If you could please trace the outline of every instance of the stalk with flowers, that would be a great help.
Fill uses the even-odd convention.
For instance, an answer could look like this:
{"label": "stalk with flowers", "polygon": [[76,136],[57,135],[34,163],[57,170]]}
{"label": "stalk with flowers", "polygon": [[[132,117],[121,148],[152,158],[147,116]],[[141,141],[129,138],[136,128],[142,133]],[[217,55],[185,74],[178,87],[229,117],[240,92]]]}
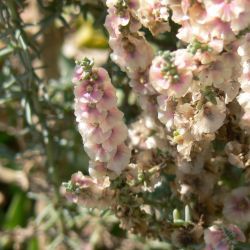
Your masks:
{"label": "stalk with flowers", "polygon": [[[142,112],[136,121],[125,125],[122,112],[118,110],[115,90],[105,69],[94,67],[94,62],[87,58],[77,64],[73,80],[75,97],[75,113],[79,131],[82,137],[85,150],[89,157],[89,177],[79,172],[73,175],[70,181],[66,184],[66,195],[69,199],[89,207],[107,208],[113,211],[120,220],[121,226],[127,230],[140,235],[171,242],[176,249],[204,249],[209,250],[250,249],[249,241],[250,219],[250,35],[250,0],[244,0],[198,0],[194,1],[188,0],[106,0],[108,10],[105,26],[109,34],[109,44],[112,51],[111,58],[129,78],[129,85],[137,96]],[[176,50],[157,51],[147,40],[143,30],[148,29],[154,37],[169,31],[174,22],[178,27],[177,37],[179,41]]]}

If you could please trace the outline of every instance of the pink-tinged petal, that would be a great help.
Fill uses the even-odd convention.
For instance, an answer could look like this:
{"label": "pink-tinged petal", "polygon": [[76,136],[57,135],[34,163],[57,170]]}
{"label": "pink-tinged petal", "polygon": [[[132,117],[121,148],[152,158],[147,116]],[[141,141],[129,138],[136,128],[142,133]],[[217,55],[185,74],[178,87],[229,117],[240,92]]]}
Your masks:
{"label": "pink-tinged petal", "polygon": [[188,43],[191,43],[193,38],[193,33],[192,26],[188,24],[185,24],[187,25],[180,27],[182,28],[179,28],[177,35],[176,35],[178,39],[179,39]]}
{"label": "pink-tinged petal", "polygon": [[242,30],[246,28],[250,25],[250,15],[249,11],[247,12],[241,13],[238,18],[232,20],[230,24],[231,24],[231,28],[236,35]]}
{"label": "pink-tinged petal", "polygon": [[102,89],[99,85],[95,84],[92,82],[88,83],[90,84],[83,84],[76,86],[75,87],[74,91],[75,95],[79,102],[86,103],[96,103],[101,100],[103,94],[103,90]]}
{"label": "pink-tinged petal", "polygon": [[92,142],[93,143],[102,143],[110,137],[111,133],[111,131],[103,132],[99,125],[98,124],[94,124],[80,123],[78,126],[80,134],[81,134],[84,139]]}
{"label": "pink-tinged petal", "polygon": [[175,56],[174,63],[177,67],[179,70],[183,70],[187,71],[188,70],[193,71],[197,68],[196,63],[194,60],[193,55],[186,50],[188,49],[179,49],[175,51]]}
{"label": "pink-tinged petal", "polygon": [[123,142],[127,137],[127,127],[121,122],[117,124],[116,125],[116,126],[112,128],[109,138],[107,140],[103,142],[103,148],[104,148],[108,151],[112,151],[115,147]]}
{"label": "pink-tinged petal", "polygon": [[122,145],[117,146],[117,150],[115,154],[112,159],[108,162],[107,167],[109,169],[119,174],[124,170],[129,163],[130,159],[131,153],[129,149],[125,144],[120,144]]}
{"label": "pink-tinged petal", "polygon": [[230,250],[231,248],[228,242],[228,237],[225,235],[224,228],[229,231],[234,236],[235,240],[242,241],[240,242],[245,242],[246,239],[244,233],[235,225],[229,224],[231,225],[225,226],[227,225],[214,225],[210,227],[204,231],[204,238],[206,245],[207,248],[204,249],[223,250]]}
{"label": "pink-tinged petal", "polygon": [[223,22],[219,19],[216,19],[208,24],[208,26],[210,30],[211,38],[214,39],[219,39],[224,40],[225,44],[226,43],[232,42],[235,38],[235,36],[230,27],[230,24],[225,22]]}
{"label": "pink-tinged petal", "polygon": [[104,119],[106,117],[107,113],[108,112],[103,111],[99,111],[95,106],[96,105],[82,104],[76,103],[75,109],[75,113],[77,122],[79,122],[84,119],[85,121],[86,119],[91,123],[98,123]]}
{"label": "pink-tinged petal", "polygon": [[[214,50],[214,51],[218,53],[222,52],[223,48],[223,41],[218,39],[214,39],[212,40],[207,44]],[[209,53],[208,51],[207,53]],[[211,55],[211,52],[210,53]]]}
{"label": "pink-tinged petal", "polygon": [[[125,125],[122,121],[123,114],[116,108],[117,98],[115,89],[112,84],[107,72],[101,68],[93,68],[91,74],[90,80],[82,80],[80,75],[86,73],[83,67],[78,67],[76,70],[76,77],[79,81],[74,90],[75,98],[75,114],[78,125],[79,131],[83,139],[85,150],[92,162],[89,167],[91,174],[97,178],[101,176],[97,175],[100,174],[103,176],[107,174],[107,171],[101,171],[101,168],[107,168],[106,164],[113,158],[117,151],[117,145],[123,143],[127,136],[127,129]],[[98,164],[94,164],[93,162],[98,162]]]}
{"label": "pink-tinged petal", "polygon": [[93,71],[96,77],[95,81],[93,81],[97,84],[101,85],[105,85],[106,82],[111,83],[111,81],[107,71],[103,68],[95,68]]}
{"label": "pink-tinged petal", "polygon": [[75,84],[79,83],[82,79],[83,72],[83,68],[80,66],[76,66],[74,73],[73,79],[72,80],[73,84]]}
{"label": "pink-tinged petal", "polygon": [[71,176],[71,180],[72,184],[77,185],[81,188],[86,188],[96,184],[92,178],[87,176],[84,176],[80,171],[76,173],[75,173]]}
{"label": "pink-tinged petal", "polygon": [[97,104],[96,107],[97,105],[98,110],[102,111],[103,110],[105,111],[110,109],[116,106],[117,100],[117,98],[115,94],[114,89],[113,87],[106,87],[108,88],[104,89],[103,95],[101,99]]}
{"label": "pink-tinged petal", "polygon": [[87,142],[86,144],[85,142],[84,148],[86,152],[91,159],[95,161],[106,162],[110,161],[111,158],[115,155],[116,151],[116,149],[113,149],[115,150],[109,152],[102,147],[102,144],[95,144],[91,142]]}
{"label": "pink-tinged petal", "polygon": [[165,93],[167,89],[168,89],[170,85],[170,81],[164,78],[162,71],[162,69],[165,63],[164,59],[160,56],[156,56],[158,57],[155,57],[150,68],[149,73],[149,79],[151,84],[155,89],[157,91],[160,93]]}
{"label": "pink-tinged petal", "polygon": [[114,107],[107,111],[107,115],[105,119],[100,123],[100,126],[103,132],[105,132],[111,129],[118,123],[122,120],[123,116],[123,113],[115,107]]}
{"label": "pink-tinged petal", "polygon": [[143,36],[139,36],[135,37],[130,35],[131,36],[122,37],[115,39],[111,38],[109,42],[110,46],[113,50],[113,52],[111,55],[111,59],[120,66],[123,71],[131,72],[134,71],[142,71],[147,69],[151,62],[153,57],[153,51],[151,45],[147,42]]}
{"label": "pink-tinged petal", "polygon": [[240,187],[235,189],[234,189],[231,194],[227,197],[224,203],[223,214],[228,220],[234,223],[236,223],[240,225],[245,225],[250,222],[250,198],[249,200],[248,196],[250,193],[250,189],[246,187]]}
{"label": "pink-tinged petal", "polygon": [[229,22],[238,17],[240,13],[242,13],[244,10],[244,5],[243,5],[238,1],[230,1],[230,2],[226,0],[207,0],[209,1],[205,1],[205,4],[207,12],[210,16],[217,17],[221,19],[222,21]]}
{"label": "pink-tinged petal", "polygon": [[179,77],[179,80],[173,83],[171,83],[170,88],[169,86],[168,92],[170,96],[180,97],[184,96],[187,92],[191,84],[192,80],[193,77],[191,72],[186,72],[185,74],[181,74]]}
{"label": "pink-tinged petal", "polygon": [[150,95],[155,94],[155,91],[149,81],[149,75],[148,70],[149,72],[148,68],[146,71],[138,72],[132,72],[128,74],[128,75],[131,80],[129,83],[129,84],[133,89],[134,91],[140,95]]}
{"label": "pink-tinged petal", "polygon": [[107,163],[102,162],[98,161],[90,161],[89,164],[89,173],[91,177],[95,178],[99,178],[105,176],[107,172]]}
{"label": "pink-tinged petal", "polygon": [[209,228],[204,231],[204,239],[206,244],[209,244],[213,246],[217,245],[221,240],[223,240],[224,235],[223,234],[222,230],[216,226],[213,226]]}
{"label": "pink-tinged petal", "polygon": [[106,17],[105,23],[104,25],[105,27],[108,31],[110,36],[113,37],[117,37],[121,34],[120,30],[120,26],[125,26],[129,24],[130,19],[130,15],[128,11],[125,12],[121,15],[117,15],[116,12],[117,11],[116,8],[112,7],[108,9],[108,14]]}

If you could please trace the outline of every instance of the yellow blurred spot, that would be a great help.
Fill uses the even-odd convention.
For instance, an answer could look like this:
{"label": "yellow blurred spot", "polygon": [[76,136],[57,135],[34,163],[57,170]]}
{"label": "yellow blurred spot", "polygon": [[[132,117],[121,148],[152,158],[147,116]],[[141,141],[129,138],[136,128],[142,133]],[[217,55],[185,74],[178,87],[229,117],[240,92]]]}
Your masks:
{"label": "yellow blurred spot", "polygon": [[83,47],[98,48],[104,48],[108,47],[108,42],[102,31],[94,28],[93,25],[93,23],[91,21],[87,20],[88,21],[83,21],[79,27],[75,35],[75,45],[79,48]]}

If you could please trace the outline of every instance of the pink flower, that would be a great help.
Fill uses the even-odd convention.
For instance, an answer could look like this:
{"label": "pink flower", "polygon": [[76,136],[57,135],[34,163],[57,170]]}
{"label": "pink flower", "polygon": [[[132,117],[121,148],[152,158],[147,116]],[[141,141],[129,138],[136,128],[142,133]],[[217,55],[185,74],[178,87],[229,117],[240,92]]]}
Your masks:
{"label": "pink flower", "polygon": [[111,132],[109,136],[105,141],[103,144],[103,147],[108,151],[113,150],[113,148],[120,144],[124,141],[126,140],[127,136],[127,127],[121,122],[119,123],[118,123],[109,131]]}
{"label": "pink flower", "polygon": [[82,136],[84,141],[90,140],[94,143],[102,143],[107,140],[110,136],[112,132],[111,130],[105,131],[105,133],[102,129],[100,124],[80,122],[78,126],[79,131]]}
{"label": "pink flower", "polygon": [[108,8],[108,14],[105,21],[105,27],[108,31],[111,37],[116,38],[121,34],[121,33],[120,29],[128,25],[130,20],[130,15],[128,10],[124,11],[123,12],[121,15],[117,15],[116,13],[117,11],[115,7],[110,7],[112,8]]}
{"label": "pink flower", "polygon": [[113,86],[109,84],[109,86],[104,88],[103,94],[102,97],[96,105],[96,107],[99,109],[97,110],[104,111],[109,110],[114,107],[116,106],[117,100],[116,94],[115,90]]}
{"label": "pink flower", "polygon": [[72,82],[75,83],[77,83],[81,81],[82,79],[83,73],[83,69],[82,67],[78,65],[77,67],[76,65],[76,67],[73,78],[72,77]]}
{"label": "pink flower", "polygon": [[113,50],[113,53],[111,55],[111,59],[120,66],[123,71],[129,71],[127,72],[136,71],[143,71],[148,68],[152,60],[153,56],[153,51],[149,43],[141,36],[136,36],[128,35],[128,36],[115,39],[110,38],[110,43],[109,41],[110,46]]}
{"label": "pink flower", "polygon": [[92,159],[94,161],[107,162],[113,157],[116,152],[116,148],[112,148],[114,149],[111,151],[109,149],[109,151],[104,148],[102,144],[99,144],[91,142],[87,142],[84,144],[84,148],[91,160]]}
{"label": "pink flower", "polygon": [[216,104],[210,103],[212,102],[207,102],[201,109],[194,117],[193,133],[196,135],[200,135],[204,133],[213,133],[217,131],[223,124],[226,117],[226,107],[223,101],[222,101],[218,98],[216,98]]}
{"label": "pink flower", "polygon": [[97,103],[101,99],[103,94],[103,90],[100,88],[102,87],[96,84],[94,86],[90,81],[86,81],[86,84],[82,84],[75,87],[75,96],[78,98],[79,102],[85,103],[89,103],[89,102],[93,103]]}
{"label": "pink flower", "polygon": [[107,114],[104,120],[103,119],[101,123],[101,127],[103,131],[104,132],[105,132],[112,129],[113,127],[114,126],[122,120],[123,116],[123,114],[118,108],[114,107],[107,111]]}
{"label": "pink flower", "polygon": [[245,5],[244,7],[243,1],[239,0],[234,0],[230,1],[226,0],[208,0],[204,2],[207,13],[211,16],[220,18],[222,21],[229,22],[234,19],[238,17],[244,10]]}
{"label": "pink flower", "polygon": [[230,24],[222,21],[218,18],[212,21],[207,24],[207,28],[211,31],[209,33],[210,39],[211,40],[218,39],[224,41],[224,44],[227,44],[231,42],[235,39],[235,36],[231,29]]}
{"label": "pink flower", "polygon": [[[165,94],[171,96],[179,97],[184,96],[187,92],[191,84],[193,77],[191,69],[193,67],[189,63],[184,60],[181,64],[180,60],[175,60],[174,54],[172,59],[170,58],[166,60],[172,60],[173,62],[164,60],[163,56],[159,56],[155,57],[152,63],[149,73],[151,83],[155,90],[162,94]],[[179,56],[177,53],[177,57]]]}
{"label": "pink flower", "polygon": [[[106,71],[101,68],[93,68],[93,62],[85,58],[76,69],[75,75],[78,80],[75,83],[75,113],[79,131],[83,139],[84,147],[91,161],[90,174],[98,176],[108,173],[100,169],[108,167],[115,172],[120,174],[122,169],[126,167],[129,161],[130,155],[129,150],[124,143],[127,137],[127,128],[122,120],[123,115],[116,107],[117,101],[116,92]],[[124,159],[116,166],[112,165],[118,157],[118,156]],[[124,157],[122,152],[126,152],[126,160]],[[98,175],[96,172],[99,168],[101,171]],[[107,165],[112,161],[111,165]],[[102,166],[101,168],[96,166]]]}
{"label": "pink flower", "polygon": [[139,71],[128,73],[128,77],[129,76],[131,80],[129,83],[129,84],[137,94],[142,95],[151,95],[155,93],[155,91],[153,87],[151,85],[149,81],[149,76],[148,69],[145,71]]}
{"label": "pink flower", "polygon": [[129,149],[128,148],[125,144],[120,144],[117,148],[116,152],[112,158],[107,164],[107,168],[117,173],[118,174],[120,174],[128,164],[130,159],[131,154]]}
{"label": "pink flower", "polygon": [[245,12],[241,13],[238,18],[232,20],[230,24],[231,28],[236,35],[242,30],[243,30],[249,26],[250,22],[250,15],[249,6],[246,10],[245,8]]}
{"label": "pink flower", "polygon": [[170,31],[170,28],[168,22],[169,13],[168,12],[168,4],[166,1],[162,0],[141,0],[140,3],[140,7],[138,10],[138,16],[141,23],[151,31],[153,35],[158,35],[158,34],[166,31]]}
{"label": "pink flower", "polygon": [[89,173],[91,177],[99,179],[100,178],[101,178],[107,174],[107,163],[98,161],[89,161]]}
{"label": "pink flower", "polygon": [[234,189],[231,193],[226,199],[224,203],[223,214],[228,221],[244,226],[250,223],[250,197],[249,199],[250,193],[250,188],[248,187],[240,187],[235,189]]}
{"label": "pink flower", "polygon": [[75,112],[76,118],[78,122],[82,120],[82,119],[86,120],[86,119],[91,123],[97,123],[102,120],[106,117],[107,113],[106,111],[101,111],[97,108],[96,104],[92,103],[78,103],[80,102],[76,100],[75,105]]}
{"label": "pink flower", "polygon": [[237,226],[231,224],[227,226],[219,225],[221,226],[214,225],[210,227],[204,231],[204,239],[206,244],[206,248],[204,249],[209,250],[209,249],[214,250],[230,250],[232,242],[230,244],[230,238],[229,240],[226,231],[227,231],[232,235],[234,239],[233,240],[244,242],[246,241],[245,235],[243,233]]}

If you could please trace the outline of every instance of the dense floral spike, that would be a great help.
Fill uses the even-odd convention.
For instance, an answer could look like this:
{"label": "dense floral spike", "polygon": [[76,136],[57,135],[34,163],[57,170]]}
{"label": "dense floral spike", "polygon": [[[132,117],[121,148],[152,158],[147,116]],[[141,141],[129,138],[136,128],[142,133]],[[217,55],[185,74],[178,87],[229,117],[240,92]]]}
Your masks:
{"label": "dense floral spike", "polygon": [[148,73],[149,67],[153,58],[153,50],[150,44],[146,40],[143,33],[139,31],[141,24],[139,21],[137,15],[140,8],[141,11],[141,6],[138,0],[121,1],[107,1],[108,10],[108,14],[106,18],[105,26],[108,31],[110,36],[109,43],[113,51],[111,55],[111,59],[120,66],[121,69],[126,72],[131,80],[130,85],[137,94],[142,95],[150,95],[154,93],[153,89],[148,85]]}
{"label": "dense floral spike", "polygon": [[117,101],[116,93],[107,72],[102,68],[93,68],[93,61],[86,58],[82,62],[78,63],[73,80],[75,87],[74,91],[75,95],[75,113],[79,131],[83,139],[84,147],[91,160],[89,167],[90,174],[98,176],[104,173],[104,171],[100,171],[99,175],[97,170],[101,165],[103,170],[108,169],[119,175],[122,171],[128,165],[130,157],[130,151],[124,143],[127,137],[127,129],[122,119],[123,115],[116,107]]}

